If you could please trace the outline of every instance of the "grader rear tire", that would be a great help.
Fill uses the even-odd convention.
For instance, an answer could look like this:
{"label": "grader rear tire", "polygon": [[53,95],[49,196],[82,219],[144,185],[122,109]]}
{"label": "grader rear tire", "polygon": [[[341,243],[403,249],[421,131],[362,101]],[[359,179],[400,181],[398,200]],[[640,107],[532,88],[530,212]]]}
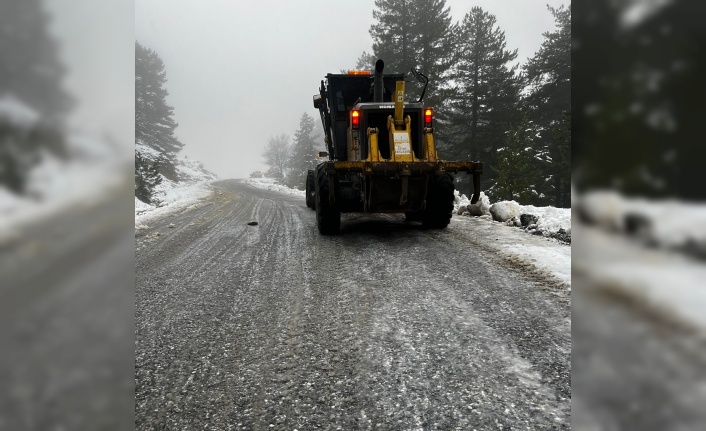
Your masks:
{"label": "grader rear tire", "polygon": [[427,206],[422,217],[422,223],[425,228],[434,229],[442,229],[447,227],[450,222],[453,210],[454,192],[453,178],[447,173],[435,174],[431,181],[427,201]]}
{"label": "grader rear tire", "polygon": [[317,226],[320,233],[324,235],[334,235],[338,233],[340,229],[340,210],[335,203],[332,205],[329,200],[329,183],[330,179],[324,170],[323,166],[319,166],[316,171],[317,177],[315,194],[316,202],[315,208],[316,212]]}

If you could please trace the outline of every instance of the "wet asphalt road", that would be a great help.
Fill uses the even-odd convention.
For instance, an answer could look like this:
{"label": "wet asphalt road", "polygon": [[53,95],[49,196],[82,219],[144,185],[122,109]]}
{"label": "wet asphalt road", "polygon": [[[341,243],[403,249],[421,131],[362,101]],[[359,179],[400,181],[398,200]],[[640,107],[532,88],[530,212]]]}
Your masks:
{"label": "wet asphalt road", "polygon": [[222,181],[216,185],[217,192],[204,205],[167,217],[136,233],[135,339],[135,421],[137,429],[391,429],[569,429],[571,421],[571,292],[539,277],[526,275],[483,245],[486,240],[452,223],[446,231],[428,231],[397,216],[343,215],[341,235],[323,238],[316,229],[314,212],[306,207],[303,199],[254,188],[236,181]]}
{"label": "wet asphalt road", "polygon": [[[702,431],[706,428],[706,334],[666,305],[646,299],[639,284],[627,282],[631,276],[625,274],[619,283],[600,276],[605,264],[620,262],[629,270],[631,262],[637,263],[636,268],[644,267],[646,261],[661,265],[664,258],[659,250],[644,249],[613,233],[608,233],[576,223],[573,230],[574,238],[572,276],[572,427],[576,430]],[[668,291],[680,280],[664,283],[663,288]]]}
{"label": "wet asphalt road", "polygon": [[124,430],[133,428],[134,397],[134,235],[133,184],[127,183],[105,190],[102,196],[87,197],[75,204],[14,230],[14,240],[0,244],[0,430]]}

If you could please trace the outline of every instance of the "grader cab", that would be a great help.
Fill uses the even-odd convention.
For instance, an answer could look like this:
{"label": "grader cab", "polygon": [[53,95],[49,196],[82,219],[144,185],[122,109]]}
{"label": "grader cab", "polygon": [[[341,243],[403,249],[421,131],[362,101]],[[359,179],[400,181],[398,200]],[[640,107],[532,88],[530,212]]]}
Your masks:
{"label": "grader cab", "polygon": [[465,172],[473,176],[474,191],[471,202],[477,202],[480,192],[480,176],[483,167],[481,162],[452,162],[439,160],[434,141],[433,108],[424,106],[423,97],[429,79],[414,69],[411,71],[424,86],[421,97],[415,102],[406,102],[404,74],[383,74],[384,64],[382,60],[377,60],[374,72],[356,72],[345,74],[328,74],[314,98],[314,107],[319,109],[325,133],[326,152],[319,153],[319,157],[329,157],[313,170],[308,171],[306,185],[306,204],[315,211],[318,229],[323,234],[334,234],[339,232],[341,212],[405,213],[408,219],[419,221],[427,228],[444,228],[449,224],[453,208],[454,190],[452,172]]}

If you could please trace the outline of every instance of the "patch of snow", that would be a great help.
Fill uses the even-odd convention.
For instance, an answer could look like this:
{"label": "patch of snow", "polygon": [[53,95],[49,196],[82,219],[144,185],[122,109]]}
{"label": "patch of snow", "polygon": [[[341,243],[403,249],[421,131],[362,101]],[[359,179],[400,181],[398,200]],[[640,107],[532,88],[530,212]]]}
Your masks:
{"label": "patch of snow", "polygon": [[502,222],[506,222],[511,220],[515,218],[515,217],[519,217],[521,208],[519,204],[515,201],[500,201],[490,206],[489,210],[494,220]]}
{"label": "patch of snow", "polygon": [[177,164],[176,169],[179,174],[180,180],[188,182],[201,182],[217,180],[219,176],[206,170],[201,162],[191,159],[179,159]]}
{"label": "patch of snow", "polygon": [[500,253],[513,257],[551,275],[568,286],[571,286],[571,247],[553,240],[539,236],[528,235],[523,231],[507,225],[493,221],[489,215],[478,217],[468,217],[456,216],[452,218],[452,227],[454,231],[472,236],[475,239],[482,238],[485,245],[496,250]]}
{"label": "patch of snow", "polygon": [[542,207],[537,207],[530,205],[520,206],[520,214],[530,214],[536,216],[538,219],[534,228],[534,230],[544,233],[556,233],[562,231],[569,235],[571,234],[571,208],[558,208],[550,206]]}
{"label": "patch of snow", "polygon": [[145,213],[146,212],[155,209],[155,206],[143,202],[136,197],[135,198],[135,213],[136,215]]}
{"label": "patch of snow", "polygon": [[205,198],[211,195],[213,191],[209,182],[198,183],[179,186],[167,180],[165,184],[160,184],[160,205],[151,209],[138,214],[137,202],[136,205],[135,226],[148,225],[152,221],[183,210],[188,210],[192,209]]}
{"label": "patch of snow", "polygon": [[[514,201],[501,201],[491,205],[487,196],[482,191],[478,202],[472,206],[465,195],[455,191],[453,214],[480,217],[490,215],[497,221],[513,226],[526,228],[530,233],[541,234],[545,236],[551,236],[570,242],[571,234],[571,208],[539,207],[528,205],[520,205]],[[524,215],[533,216],[537,220],[528,225],[522,221]]]}
{"label": "patch of snow", "polygon": [[576,194],[578,203],[577,207],[582,218],[588,221],[592,224],[600,226],[604,228],[622,230],[622,218],[626,210],[626,204],[621,195],[613,191],[597,191],[585,195],[579,198]]}
{"label": "patch of snow", "polygon": [[42,152],[39,164],[30,170],[27,177],[26,192],[22,195],[17,195],[0,185],[0,244],[24,226],[42,220],[49,219],[52,215],[78,205],[88,205],[92,202],[105,198],[106,192],[125,181],[126,161],[115,155],[114,150],[108,142],[85,135],[67,135],[67,146],[71,154],[71,149],[88,146],[97,148],[91,153],[86,153],[81,157],[70,157],[62,159],[46,151]]}
{"label": "patch of snow", "polygon": [[469,214],[471,216],[475,216],[490,215],[489,207],[490,207],[489,199],[485,193],[481,191],[479,199],[475,204],[471,204],[469,199],[464,194],[460,194],[458,190],[454,190],[454,214],[458,214],[461,215],[465,213]]}
{"label": "patch of snow", "polygon": [[136,145],[136,151],[140,153],[144,157],[148,158],[150,160],[158,160],[161,155],[161,153],[145,144],[143,144],[140,140],[136,140],[135,147]]}
{"label": "patch of snow", "polygon": [[12,94],[8,93],[0,96],[0,118],[9,122],[17,127],[30,128],[36,125],[39,121],[41,117],[39,113],[17,98]]}
{"label": "patch of snow", "polygon": [[27,199],[17,195],[2,185],[0,185],[0,219],[4,219],[9,215],[15,212],[20,208],[25,205],[27,205]]}
{"label": "patch of snow", "polygon": [[251,178],[243,180],[247,184],[259,188],[265,189],[282,193],[294,196],[305,197],[305,191],[295,189],[279,184],[276,179],[270,178]]}
{"label": "patch of snow", "polygon": [[706,205],[699,203],[682,202],[675,200],[650,200],[642,198],[626,198],[615,192],[609,191],[595,191],[577,197],[577,209],[582,219],[590,224],[611,230],[618,231],[637,236],[648,243],[659,245],[665,248],[674,249],[693,247],[706,249]]}
{"label": "patch of snow", "polygon": [[597,227],[588,226],[578,222],[577,230],[581,240],[575,243],[574,252],[576,259],[575,269],[604,285],[628,291],[645,299],[659,308],[673,313],[684,320],[706,331],[706,291],[703,280],[706,279],[706,268],[702,263],[677,253],[659,249],[645,247],[627,238]]}

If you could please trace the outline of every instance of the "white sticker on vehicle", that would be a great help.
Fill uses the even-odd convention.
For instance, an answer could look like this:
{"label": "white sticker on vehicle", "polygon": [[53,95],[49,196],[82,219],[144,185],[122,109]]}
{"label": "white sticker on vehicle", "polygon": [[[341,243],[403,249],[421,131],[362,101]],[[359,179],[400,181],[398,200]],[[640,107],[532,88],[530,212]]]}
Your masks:
{"label": "white sticker on vehicle", "polygon": [[393,138],[395,143],[409,143],[409,137],[408,133],[404,132],[394,132],[394,134]]}
{"label": "white sticker on vehicle", "polygon": [[409,143],[395,143],[395,153],[399,155],[409,155],[410,153],[410,147]]}

